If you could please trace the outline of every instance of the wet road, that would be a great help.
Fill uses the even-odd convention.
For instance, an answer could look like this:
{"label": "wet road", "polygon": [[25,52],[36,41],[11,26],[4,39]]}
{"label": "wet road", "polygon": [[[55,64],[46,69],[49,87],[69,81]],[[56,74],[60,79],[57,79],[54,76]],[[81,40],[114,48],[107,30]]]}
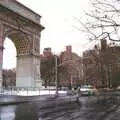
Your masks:
{"label": "wet road", "polygon": [[119,120],[120,118],[120,96],[105,96],[97,97],[92,96],[88,97],[81,97],[79,103],[72,102],[71,104],[70,102],[63,104],[57,104],[61,102],[53,100],[48,102],[47,101],[41,102],[34,102],[21,104],[17,105],[5,106],[1,106],[0,109],[0,120]]}

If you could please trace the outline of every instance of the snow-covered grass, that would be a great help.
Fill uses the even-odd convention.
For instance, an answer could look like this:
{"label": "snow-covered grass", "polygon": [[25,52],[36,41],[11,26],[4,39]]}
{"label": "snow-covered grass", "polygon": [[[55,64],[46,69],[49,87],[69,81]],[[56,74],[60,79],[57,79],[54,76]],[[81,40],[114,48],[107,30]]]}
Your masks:
{"label": "snow-covered grass", "polygon": [[[7,95],[11,95],[24,96],[31,96],[44,95],[53,95],[57,92],[54,90],[18,90],[20,91],[11,90],[13,91],[9,90],[4,90],[4,91],[0,93],[0,94]],[[66,91],[58,91],[59,94],[65,94],[68,92]]]}

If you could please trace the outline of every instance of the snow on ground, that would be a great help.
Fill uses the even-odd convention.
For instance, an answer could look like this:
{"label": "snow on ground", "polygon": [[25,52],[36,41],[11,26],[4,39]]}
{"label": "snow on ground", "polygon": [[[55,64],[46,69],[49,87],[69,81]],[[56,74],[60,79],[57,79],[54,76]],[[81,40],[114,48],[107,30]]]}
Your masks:
{"label": "snow on ground", "polygon": [[[35,90],[37,91],[33,90],[35,91],[31,90],[27,91],[28,90],[22,90],[16,91],[14,90],[10,91],[12,90],[8,91],[10,90],[4,90],[4,91],[0,93],[0,94],[7,95],[11,95],[24,96],[31,96],[44,95],[53,95],[57,92],[54,90]],[[68,92],[66,91],[58,91],[59,94],[65,94]]]}

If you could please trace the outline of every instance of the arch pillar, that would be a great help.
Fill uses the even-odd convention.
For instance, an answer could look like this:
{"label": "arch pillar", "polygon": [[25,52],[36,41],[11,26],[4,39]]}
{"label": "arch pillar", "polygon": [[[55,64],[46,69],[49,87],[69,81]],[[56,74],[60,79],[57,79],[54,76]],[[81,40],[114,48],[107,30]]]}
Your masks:
{"label": "arch pillar", "polygon": [[21,56],[17,57],[17,61],[16,76],[16,87],[41,87],[42,85],[42,83],[40,79],[40,66],[39,68],[40,62],[39,57],[34,55],[23,55],[25,56]]}
{"label": "arch pillar", "polygon": [[[0,46],[0,87],[2,87],[2,83],[3,77],[2,78],[3,74],[2,76],[2,70],[3,58],[3,49],[2,48],[4,47]],[[1,39],[1,38],[0,37],[0,39]]]}
{"label": "arch pillar", "polygon": [[0,24],[0,87],[2,87],[3,74],[2,73],[3,59],[3,26],[4,25]]}
{"label": "arch pillar", "polygon": [[[22,46],[26,47],[25,48],[24,52],[23,50],[22,52],[20,48],[16,47],[17,49],[17,55],[18,53],[17,60],[16,77],[16,87],[41,87],[42,85],[42,83],[40,75],[40,57],[39,48],[40,44],[39,41],[39,37],[26,37],[26,39],[30,39],[26,41],[28,42],[22,42],[27,45],[24,46],[22,43],[21,46]],[[19,43],[19,47],[20,47],[20,45]]]}

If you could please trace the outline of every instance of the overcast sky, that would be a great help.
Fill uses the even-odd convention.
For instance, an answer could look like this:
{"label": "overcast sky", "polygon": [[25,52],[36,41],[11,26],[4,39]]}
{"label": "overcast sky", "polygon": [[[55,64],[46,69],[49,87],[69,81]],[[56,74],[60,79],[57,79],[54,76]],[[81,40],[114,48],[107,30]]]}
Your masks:
{"label": "overcast sky", "polygon": [[[41,23],[45,28],[46,29],[42,32],[40,50],[41,48],[41,54],[44,47],[51,47],[54,53],[59,53],[64,50],[66,45],[72,45],[73,47],[73,51],[79,54],[79,56],[82,52],[87,46],[85,43],[88,43],[82,33],[73,27],[79,27],[79,23],[73,18],[75,17],[80,18],[83,14],[83,10],[85,10],[89,8],[88,5],[88,0],[17,0],[22,3],[42,16]],[[13,68],[16,66],[16,60],[15,55],[16,57],[16,51],[14,45],[10,40],[6,39],[4,44],[5,50],[4,49],[3,67],[8,69]]]}

